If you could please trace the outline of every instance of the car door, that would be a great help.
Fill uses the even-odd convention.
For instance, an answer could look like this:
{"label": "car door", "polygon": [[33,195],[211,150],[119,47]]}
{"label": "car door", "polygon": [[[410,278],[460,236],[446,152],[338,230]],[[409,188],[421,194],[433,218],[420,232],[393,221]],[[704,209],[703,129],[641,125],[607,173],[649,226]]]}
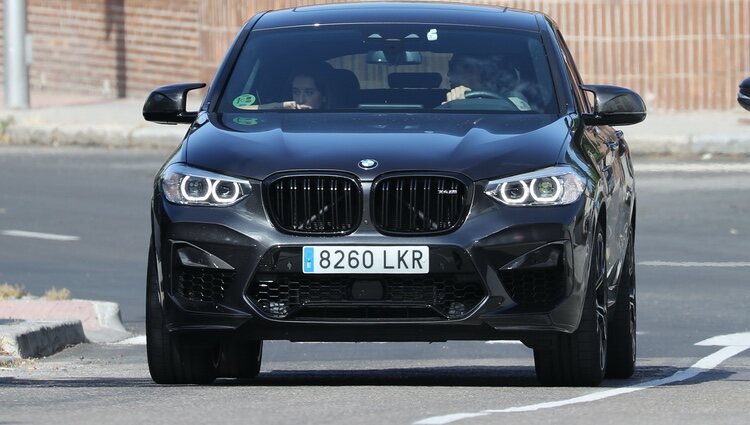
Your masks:
{"label": "car door", "polygon": [[[622,137],[622,133],[609,126],[587,126],[586,134],[592,148],[587,150],[592,160],[597,164],[600,171],[606,197],[606,226],[605,233],[607,277],[609,292],[609,302],[613,303],[616,297],[616,287],[617,277],[624,261],[624,255],[627,242],[627,227],[630,214],[625,212],[624,204],[627,192],[624,187],[626,183],[623,164],[628,162],[630,157],[623,158],[623,154],[627,155],[627,148]],[[583,113],[590,113],[593,109],[593,102],[581,88],[583,83],[573,59],[561,34],[557,30],[557,36],[562,49],[569,75],[575,86],[572,88],[579,104],[579,111]]]}
{"label": "car door", "polygon": [[615,129],[609,126],[597,126],[599,148],[604,158],[602,170],[606,180],[610,198],[607,210],[608,221],[607,230],[607,254],[610,258],[608,272],[610,289],[615,290],[618,276],[624,261],[627,244],[627,229],[630,209],[626,205],[627,192],[624,165],[627,160],[623,155],[626,151],[621,131]]}

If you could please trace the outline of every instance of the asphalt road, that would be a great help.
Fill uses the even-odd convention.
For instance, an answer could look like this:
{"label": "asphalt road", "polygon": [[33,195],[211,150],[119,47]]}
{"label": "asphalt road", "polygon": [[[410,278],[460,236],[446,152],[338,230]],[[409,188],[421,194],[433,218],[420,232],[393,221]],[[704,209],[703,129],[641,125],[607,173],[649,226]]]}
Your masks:
{"label": "asphalt road", "polygon": [[[746,290],[750,268],[750,184],[750,161],[696,161],[636,158],[638,217],[636,252],[639,305],[639,359],[636,377],[626,381],[606,380],[601,388],[537,388],[531,351],[521,345],[460,342],[426,344],[317,344],[267,343],[260,377],[250,382],[221,381],[213,387],[157,387],[148,379],[144,345],[84,345],[11,369],[0,369],[0,423],[95,423],[169,422],[204,423],[213,420],[232,423],[339,423],[343,424],[416,423],[548,423],[745,424],[750,416],[750,349],[693,345],[709,337],[750,331],[750,291]],[[143,330],[143,281],[149,228],[148,207],[152,179],[166,153],[122,151],[25,149],[1,148],[0,159],[0,282],[19,283],[36,295],[53,286],[70,288],[74,296],[120,302],[124,319],[137,333]],[[79,237],[75,240],[53,240],[13,236],[17,230]],[[502,410],[559,401],[540,410],[516,413]],[[750,345],[746,335],[724,345]],[[619,388],[640,384],[638,391],[625,394]],[[678,382],[658,381],[676,374]],[[569,399],[588,395],[573,405]]]}

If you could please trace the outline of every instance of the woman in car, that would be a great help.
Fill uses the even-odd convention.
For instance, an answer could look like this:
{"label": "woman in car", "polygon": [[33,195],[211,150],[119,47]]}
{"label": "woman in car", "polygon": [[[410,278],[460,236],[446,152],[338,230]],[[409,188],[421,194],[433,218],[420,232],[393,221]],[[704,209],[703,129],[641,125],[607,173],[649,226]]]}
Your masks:
{"label": "woman in car", "polygon": [[327,84],[324,72],[320,69],[311,68],[300,71],[294,74],[291,79],[292,99],[287,101],[269,103],[243,109],[297,109],[301,110],[308,109],[328,109],[327,88]]}
{"label": "woman in car", "polygon": [[326,83],[324,77],[323,79],[320,72],[303,72],[296,74],[292,80],[292,101],[283,102],[283,109],[322,109],[327,108]]}

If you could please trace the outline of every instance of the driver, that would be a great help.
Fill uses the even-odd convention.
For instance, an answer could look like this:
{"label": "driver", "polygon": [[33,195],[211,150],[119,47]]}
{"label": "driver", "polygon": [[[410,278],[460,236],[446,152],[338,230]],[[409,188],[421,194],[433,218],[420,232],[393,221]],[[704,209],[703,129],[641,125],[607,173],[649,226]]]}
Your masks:
{"label": "driver", "polygon": [[447,74],[451,88],[446,95],[446,103],[455,100],[466,99],[466,94],[473,91],[478,92],[483,91],[505,96],[520,110],[531,110],[526,98],[515,90],[520,84],[520,76],[517,70],[508,64],[504,57],[496,56],[485,58],[456,53],[450,60]]}

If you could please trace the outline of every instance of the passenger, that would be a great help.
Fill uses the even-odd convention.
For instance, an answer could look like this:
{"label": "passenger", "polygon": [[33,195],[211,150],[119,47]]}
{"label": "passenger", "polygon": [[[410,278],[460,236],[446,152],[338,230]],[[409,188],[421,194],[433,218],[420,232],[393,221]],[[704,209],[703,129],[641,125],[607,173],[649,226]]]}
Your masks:
{"label": "passenger", "polygon": [[292,100],[262,104],[256,109],[298,109],[302,110],[319,109],[327,109],[328,105],[327,96],[327,87],[325,73],[321,70],[305,70],[294,74],[290,82],[292,94]]}
{"label": "passenger", "polygon": [[325,80],[319,73],[311,72],[303,72],[296,75],[292,80],[292,101],[284,102],[284,109],[323,109],[327,108],[326,84]]}

